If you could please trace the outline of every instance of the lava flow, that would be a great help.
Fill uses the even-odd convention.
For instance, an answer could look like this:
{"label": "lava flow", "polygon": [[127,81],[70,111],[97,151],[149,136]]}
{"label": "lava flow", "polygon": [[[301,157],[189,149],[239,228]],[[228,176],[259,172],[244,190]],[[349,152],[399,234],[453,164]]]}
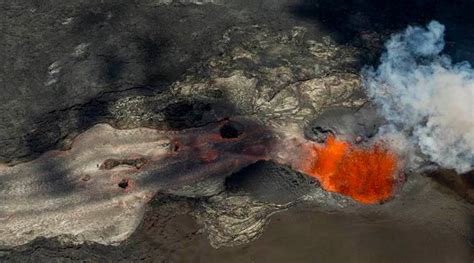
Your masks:
{"label": "lava flow", "polygon": [[395,182],[395,175],[397,164],[397,158],[395,154],[391,152],[381,144],[376,144],[370,148],[365,148],[359,147],[347,142],[338,140],[331,135],[324,146],[313,144],[303,146],[304,158],[299,166],[301,171],[309,175],[318,179],[325,190],[342,194],[348,196],[364,204],[374,204],[389,199],[393,194]]}
{"label": "lava flow", "polygon": [[[107,244],[121,240],[130,235],[138,224],[145,205],[156,192],[194,196],[196,192],[208,195],[221,189],[217,187],[207,189],[209,185],[222,185],[225,177],[261,160],[271,160],[294,168],[318,179],[324,189],[349,196],[358,201],[369,204],[387,200],[392,194],[395,182],[394,174],[397,163],[396,157],[379,144],[368,150],[330,137],[324,145],[306,141],[299,133],[292,130],[276,132],[251,119],[234,118],[202,127],[180,131],[159,131],[147,128],[120,130],[105,124],[96,125],[76,138],[71,149],[64,151],[51,151],[30,162],[9,166],[0,166],[0,222],[0,246],[12,246],[26,243],[39,236],[53,236],[80,233],[85,233],[87,240]],[[19,228],[25,230],[21,236],[17,232]],[[108,231],[112,227],[118,231],[114,232]]]}

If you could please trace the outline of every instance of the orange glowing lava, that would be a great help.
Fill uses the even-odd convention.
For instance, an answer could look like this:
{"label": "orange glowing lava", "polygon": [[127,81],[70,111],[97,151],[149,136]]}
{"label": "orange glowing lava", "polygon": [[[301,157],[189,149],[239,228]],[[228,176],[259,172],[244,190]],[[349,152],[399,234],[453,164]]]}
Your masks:
{"label": "orange glowing lava", "polygon": [[366,204],[374,204],[386,200],[392,196],[395,180],[394,176],[397,165],[397,160],[396,156],[379,143],[370,148],[361,148],[347,142],[338,140],[333,137],[329,137],[326,143],[323,147],[317,146],[304,147],[306,158],[303,162],[302,167],[303,172],[318,179],[324,189],[328,191],[337,192],[352,197],[353,199]]}

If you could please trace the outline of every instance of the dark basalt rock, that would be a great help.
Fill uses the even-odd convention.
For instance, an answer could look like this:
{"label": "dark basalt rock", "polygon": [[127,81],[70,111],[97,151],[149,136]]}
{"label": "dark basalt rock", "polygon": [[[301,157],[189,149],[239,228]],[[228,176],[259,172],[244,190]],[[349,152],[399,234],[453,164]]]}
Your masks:
{"label": "dark basalt rock", "polygon": [[250,196],[254,199],[263,202],[279,204],[284,204],[294,202],[312,190],[319,185],[317,181],[307,176],[295,172],[289,168],[280,166],[272,162],[261,161],[247,167],[227,178],[225,183],[227,191],[234,194],[241,194]]}
{"label": "dark basalt rock", "polygon": [[452,191],[453,191],[461,197],[470,203],[474,204],[474,170],[461,175],[452,170],[442,169],[437,169],[435,170],[426,172],[426,175],[432,178],[441,184],[447,187]]}
{"label": "dark basalt rock", "polygon": [[[311,121],[306,130],[306,137],[317,142],[324,142],[329,135],[342,135],[355,137],[359,136],[361,140],[365,140],[371,138],[378,132],[378,128],[385,122],[383,118],[377,114],[374,106],[367,104],[360,108],[347,108],[341,107],[329,108],[323,111],[323,113],[315,119]],[[355,140],[357,138],[351,138]]]}
{"label": "dark basalt rock", "polygon": [[243,125],[242,125],[237,122],[226,122],[220,129],[220,134],[222,138],[228,138],[226,139],[236,138],[240,136],[244,131],[244,129]]}

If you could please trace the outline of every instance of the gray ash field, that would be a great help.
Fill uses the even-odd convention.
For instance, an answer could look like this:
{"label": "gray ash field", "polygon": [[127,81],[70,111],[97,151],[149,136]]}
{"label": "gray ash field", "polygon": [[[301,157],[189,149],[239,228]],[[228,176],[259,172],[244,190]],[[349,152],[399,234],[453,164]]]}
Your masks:
{"label": "gray ash field", "polygon": [[424,160],[417,166],[404,169],[397,178],[392,196],[378,204],[364,205],[345,195],[324,190],[324,183],[306,174],[301,162],[305,145],[324,144],[331,135],[368,148],[388,121],[366,93],[362,71],[368,66],[377,66],[391,35],[402,31],[409,25],[423,26],[435,19],[447,27],[444,52],[456,61],[474,62],[474,20],[470,12],[474,5],[468,1],[395,1],[263,0],[169,1],[155,0],[133,1],[53,1],[11,1],[0,5],[0,91],[0,262],[339,262],[470,262],[474,260],[474,175],[472,170],[459,175],[452,169],[443,169],[417,150],[409,153]]}

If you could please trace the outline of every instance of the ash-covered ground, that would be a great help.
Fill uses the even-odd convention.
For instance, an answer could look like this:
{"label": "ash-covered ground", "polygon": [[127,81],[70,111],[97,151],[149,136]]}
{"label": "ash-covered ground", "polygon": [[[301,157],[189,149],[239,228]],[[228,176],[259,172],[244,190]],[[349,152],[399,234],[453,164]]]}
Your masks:
{"label": "ash-covered ground", "polygon": [[[297,126],[308,140],[325,141],[328,131],[371,138],[383,121],[362,88],[360,72],[364,66],[376,64],[390,35],[410,25],[423,25],[435,18],[447,27],[446,50],[456,61],[464,60],[473,61],[474,21],[469,12],[473,6],[468,0],[455,3],[444,1],[314,1],[298,0],[146,1],[14,1],[2,5],[0,53],[2,64],[0,79],[2,94],[0,98],[0,162],[13,167],[34,160],[47,151],[74,149],[74,139],[97,124],[106,123],[117,129],[152,128],[182,136],[191,128],[204,129],[224,120],[243,117],[258,121],[258,126],[269,127],[276,131]],[[460,176],[451,171],[407,174],[406,182],[391,200],[380,205],[364,206],[340,195],[324,191],[315,180],[273,161],[259,161],[228,176],[207,178],[203,183],[174,192],[160,191],[137,216],[138,223],[124,228],[133,232],[122,244],[109,239],[123,233],[111,223],[103,230],[73,237],[73,229],[59,228],[66,234],[56,237],[42,224],[25,226],[14,239],[0,250],[0,261],[13,262],[87,261],[220,262],[315,262],[401,262],[469,262],[474,260],[473,243],[474,194],[471,173]],[[63,189],[53,189],[28,197],[38,202],[74,194],[78,191],[74,182]],[[63,168],[60,163],[37,170],[37,177],[52,172],[53,176],[41,181],[43,185],[68,182],[62,178]],[[12,220],[6,210],[0,210],[0,233],[16,234],[1,221]],[[3,200],[8,200],[11,183],[0,180],[0,193]],[[64,202],[60,204],[86,209],[89,203]],[[10,208],[16,205],[13,199],[0,206]],[[30,178],[36,175],[22,174],[17,178]],[[34,214],[24,216],[32,220]]]}

